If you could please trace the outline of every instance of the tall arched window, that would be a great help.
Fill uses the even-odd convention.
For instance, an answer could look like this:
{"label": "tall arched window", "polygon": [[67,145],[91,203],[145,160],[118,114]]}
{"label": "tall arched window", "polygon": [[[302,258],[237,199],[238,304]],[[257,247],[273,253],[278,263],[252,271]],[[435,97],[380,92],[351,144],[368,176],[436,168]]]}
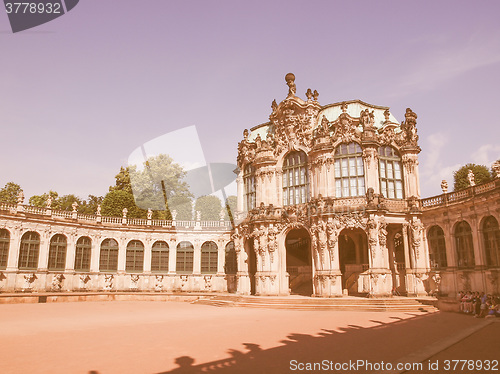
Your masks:
{"label": "tall arched window", "polygon": [[428,234],[429,251],[431,268],[443,268],[447,267],[446,249],[444,233],[441,227],[436,225],[431,227]]}
{"label": "tall arched window", "polygon": [[164,241],[158,241],[153,244],[152,249],[152,255],[151,272],[168,272],[169,260],[169,248],[168,244]]}
{"label": "tall arched window", "polygon": [[208,241],[203,243],[201,247],[201,273],[217,273],[218,253],[218,248],[216,244],[212,241]]}
{"label": "tall arched window", "polygon": [[67,245],[67,237],[61,234],[57,234],[52,237],[50,241],[49,255],[48,262],[48,270],[64,270],[65,268],[66,255]]}
{"label": "tall arched window", "polygon": [[284,160],[283,169],[283,205],[295,205],[305,203],[308,201],[308,186],[307,163],[307,157],[305,153],[301,151],[295,151],[288,154]]}
{"label": "tall arched window", "polygon": [[403,178],[402,173],[401,158],[397,152],[391,147],[387,146],[379,147],[379,168],[380,190],[384,197],[395,199],[403,199]]}
{"label": "tall arched window", "polygon": [[243,179],[244,184],[245,206],[245,210],[248,211],[252,210],[256,205],[255,179],[255,168],[251,164],[247,164],[244,168]]}
{"label": "tall arched window", "polygon": [[237,272],[237,255],[235,250],[234,243],[235,242],[231,241],[226,245],[225,250],[225,269],[224,269],[226,274],[236,274]]}
{"label": "tall arched window", "polygon": [[133,240],[128,243],[126,253],[126,272],[143,272],[144,254],[144,246],[142,242],[138,240]]}
{"label": "tall arched window", "polygon": [[91,247],[91,239],[88,237],[80,237],[76,243],[75,262],[75,271],[90,271]]}
{"label": "tall arched window", "polygon": [[37,269],[38,265],[38,261],[40,242],[40,237],[38,233],[34,232],[27,232],[22,236],[21,240],[19,257],[18,268],[21,270],[32,270]]}
{"label": "tall arched window", "polygon": [[113,239],[106,239],[101,243],[100,258],[100,262],[99,267],[100,271],[116,271],[118,263],[118,253],[119,247],[117,241]]}
{"label": "tall arched window", "polygon": [[455,231],[455,238],[457,257],[457,265],[461,268],[465,268],[474,267],[475,263],[471,229],[469,223],[462,221],[456,224]]}
{"label": "tall arched window", "polygon": [[8,230],[4,229],[0,229],[0,269],[6,269],[7,265],[8,255],[9,254],[10,234]]}
{"label": "tall arched window", "polygon": [[495,267],[500,267],[500,233],[498,221],[491,215],[484,220],[483,225],[483,237],[485,249],[486,258],[486,262],[488,266]]}
{"label": "tall arched window", "polygon": [[193,273],[193,267],[194,247],[190,242],[186,241],[182,241],[177,245],[176,262],[176,271],[179,273]]}
{"label": "tall arched window", "polygon": [[336,197],[345,197],[364,196],[365,194],[364,168],[363,164],[362,151],[361,147],[356,143],[350,143],[348,144],[341,144],[336,148],[334,157],[335,159],[335,175]]}

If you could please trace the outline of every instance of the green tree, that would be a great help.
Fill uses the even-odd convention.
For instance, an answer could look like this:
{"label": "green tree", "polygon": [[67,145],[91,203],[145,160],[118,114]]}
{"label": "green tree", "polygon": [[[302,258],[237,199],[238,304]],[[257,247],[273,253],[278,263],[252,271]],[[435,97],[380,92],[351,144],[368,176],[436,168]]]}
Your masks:
{"label": "green tree", "polygon": [[21,190],[21,186],[13,182],[8,182],[0,191],[0,201],[11,204],[16,204],[18,195]]}
{"label": "green tree", "polygon": [[225,219],[233,221],[235,213],[237,209],[237,197],[233,195],[232,196],[228,196],[226,200],[226,205],[225,210],[226,214]]}
{"label": "green tree", "polygon": [[69,211],[74,209],[73,208],[72,206],[75,201],[78,205],[78,207],[77,211],[82,212],[80,211],[80,207],[82,204],[82,199],[72,194],[70,194],[59,197],[56,202],[57,209]]}
{"label": "green tree", "polygon": [[192,198],[185,196],[174,196],[168,199],[169,210],[167,211],[169,215],[167,219],[172,219],[170,212],[177,211],[176,220],[192,220],[193,216],[192,203]]}
{"label": "green tree", "polygon": [[131,185],[129,169],[128,167],[126,168],[122,166],[120,169],[119,173],[115,176],[116,182],[115,186],[111,186],[108,191],[120,190],[127,191],[125,192],[132,193],[132,189]]}
{"label": "green tree", "polygon": [[486,166],[482,165],[478,165],[471,163],[469,163],[454,172],[454,191],[462,190],[470,186],[468,178],[469,169],[473,171],[475,179],[475,184],[479,184],[484,183],[490,181],[492,177],[489,170]]}
{"label": "green tree", "polygon": [[127,217],[132,218],[146,218],[147,215],[147,211],[141,209],[136,206],[133,195],[124,190],[113,190],[108,192],[104,198],[101,205],[102,209],[102,215],[109,216],[121,217],[124,208],[128,209]]}
{"label": "green tree", "polygon": [[202,196],[197,199],[195,203],[195,211],[201,211],[201,220],[219,220],[220,216],[219,217],[222,207],[221,200],[217,196],[211,195]]}
{"label": "green tree", "polygon": [[88,195],[88,199],[81,202],[83,203],[79,206],[79,207],[78,211],[85,214],[95,214],[97,210],[97,206],[102,203],[104,197],[100,196]]}
{"label": "green tree", "polygon": [[34,195],[29,198],[29,205],[39,207],[45,207],[49,194],[52,198],[52,202],[51,207],[53,209],[60,209],[60,205],[58,201],[59,197],[58,193],[54,191],[50,190],[48,193],[44,193],[41,195]]}

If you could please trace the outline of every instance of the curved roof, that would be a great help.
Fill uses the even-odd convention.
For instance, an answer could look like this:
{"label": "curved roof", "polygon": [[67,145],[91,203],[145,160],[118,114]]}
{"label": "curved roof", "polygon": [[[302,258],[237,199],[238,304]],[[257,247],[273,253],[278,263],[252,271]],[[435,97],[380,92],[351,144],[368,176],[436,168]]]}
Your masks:
{"label": "curved roof", "polygon": [[[321,110],[318,115],[320,119],[324,115],[331,122],[337,119],[342,112],[341,106],[345,103],[348,106],[346,111],[351,117],[356,118],[360,117],[360,112],[366,109],[374,112],[375,127],[380,128],[384,126],[385,120],[384,112],[390,107],[378,106],[366,103],[360,100],[349,100],[351,101],[340,102],[323,106],[322,110]],[[389,116],[389,121],[392,123],[399,124],[398,120],[391,114]]]}

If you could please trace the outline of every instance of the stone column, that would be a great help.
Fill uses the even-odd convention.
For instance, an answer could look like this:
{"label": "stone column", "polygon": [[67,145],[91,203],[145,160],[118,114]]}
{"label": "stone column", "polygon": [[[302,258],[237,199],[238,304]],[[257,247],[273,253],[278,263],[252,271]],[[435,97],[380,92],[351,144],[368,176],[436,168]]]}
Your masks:
{"label": "stone column", "polygon": [[200,275],[201,273],[201,246],[202,242],[199,240],[194,240],[193,246],[194,244],[193,264],[193,274],[196,275]]}
{"label": "stone column", "polygon": [[379,173],[378,166],[378,152],[375,146],[370,144],[365,146],[363,150],[363,159],[365,178],[365,188],[366,192],[370,187],[374,189],[374,193],[380,193]]}
{"label": "stone column", "polygon": [[177,248],[177,242],[175,237],[173,237],[168,241],[169,249],[169,260],[168,273],[171,274],[176,274],[176,268]]}
{"label": "stone column", "polygon": [[151,274],[152,253],[152,249],[153,241],[152,239],[146,239],[144,245],[144,266],[143,268],[144,274]]}
{"label": "stone column", "polygon": [[125,273],[126,263],[126,241],[128,241],[124,238],[118,240],[119,249],[118,254],[118,261],[117,272],[118,274],[123,273]]}
{"label": "stone column", "polygon": [[224,241],[220,240],[219,240],[217,244],[218,248],[218,253],[217,251],[218,256],[217,267],[217,273],[218,275],[222,275],[224,274],[225,254],[225,248]]}
{"label": "stone column", "polygon": [[65,272],[68,273],[74,273],[74,269],[76,252],[76,244],[77,236],[76,234],[74,235],[68,235],[67,240],[67,248],[66,255]]}
{"label": "stone column", "polygon": [[91,246],[91,255],[90,268],[90,272],[95,273],[99,272],[100,252],[100,244],[101,242],[100,237],[94,236],[92,236]]}

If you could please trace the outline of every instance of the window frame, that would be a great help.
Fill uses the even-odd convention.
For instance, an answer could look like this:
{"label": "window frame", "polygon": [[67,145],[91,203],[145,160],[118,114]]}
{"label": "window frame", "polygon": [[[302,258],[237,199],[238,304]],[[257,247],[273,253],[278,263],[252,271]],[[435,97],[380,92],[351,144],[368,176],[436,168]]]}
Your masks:
{"label": "window frame", "polygon": [[[86,272],[90,271],[91,260],[92,248],[92,239],[87,236],[82,236],[76,241],[75,252],[75,258],[74,267],[75,271],[82,271]],[[83,266],[87,264],[88,262],[88,266]]]}
{"label": "window frame", "polygon": [[10,232],[6,229],[0,229],[0,270],[5,270],[7,267],[9,254],[10,244]]}
{"label": "window frame", "polygon": [[[100,247],[100,251],[99,272],[116,272],[118,268],[118,263],[119,245],[117,241],[113,238],[105,238],[101,243]],[[117,245],[110,245],[107,243],[113,243],[113,241]]]}
{"label": "window frame", "polygon": [[139,240],[132,240],[128,242],[126,249],[126,258],[125,271],[128,273],[142,273],[144,270],[144,258],[145,248],[143,242]]}
{"label": "window frame", "polygon": [[[34,231],[28,231],[22,235],[20,243],[20,247],[18,259],[18,270],[37,270],[39,262],[40,242],[40,234]],[[32,239],[33,235],[38,239]],[[23,252],[27,251],[24,256]],[[29,238],[25,239],[28,235]]]}
{"label": "window frame", "polygon": [[245,210],[250,211],[256,207],[256,196],[255,173],[255,168],[252,164],[248,164],[244,166],[243,178],[244,190],[244,194]]}
{"label": "window frame", "polygon": [[55,234],[50,240],[47,267],[48,271],[64,271],[66,266],[67,246],[67,237],[62,234]]}
{"label": "window frame", "polygon": [[[299,150],[300,151],[293,151],[287,154],[283,160],[282,175],[282,198],[283,206],[292,206],[307,203],[309,200],[309,191],[308,158],[307,154],[303,151]],[[293,200],[291,204],[289,200]]]}
{"label": "window frame", "polygon": [[[176,273],[181,274],[192,274],[194,270],[194,247],[192,243],[188,241],[182,241],[177,244],[176,249]],[[185,245],[189,243],[189,246]]]}
{"label": "window frame", "polygon": [[[401,200],[404,199],[404,180],[402,162],[401,158],[397,150],[389,146],[380,146],[378,150],[379,158],[379,178],[380,190],[384,198]],[[391,182],[392,184],[392,195],[391,192]],[[399,173],[399,177],[397,177],[397,173]],[[399,188],[397,187],[399,182]]]}
{"label": "window frame", "polygon": [[334,166],[335,194],[336,198],[348,198],[365,196],[366,192],[366,185],[364,167],[363,152],[361,146],[355,142],[349,143],[341,143],[335,148],[334,157]]}
{"label": "window frame", "polygon": [[443,269],[448,267],[446,249],[446,242],[444,232],[442,228],[438,225],[434,225],[430,227],[428,232],[427,237],[429,248],[429,257],[430,265],[432,269]]}
{"label": "window frame", "polygon": [[[151,272],[156,273],[164,273],[168,272],[169,268],[169,261],[170,251],[168,243],[164,241],[159,240],[154,243],[152,247],[151,264]],[[164,243],[166,247],[158,246],[156,245]],[[166,268],[162,266],[166,264]]]}
{"label": "window frame", "polygon": [[202,244],[201,249],[200,269],[202,274],[213,274],[217,273],[218,267],[218,247],[216,243],[212,241],[207,241]]}

